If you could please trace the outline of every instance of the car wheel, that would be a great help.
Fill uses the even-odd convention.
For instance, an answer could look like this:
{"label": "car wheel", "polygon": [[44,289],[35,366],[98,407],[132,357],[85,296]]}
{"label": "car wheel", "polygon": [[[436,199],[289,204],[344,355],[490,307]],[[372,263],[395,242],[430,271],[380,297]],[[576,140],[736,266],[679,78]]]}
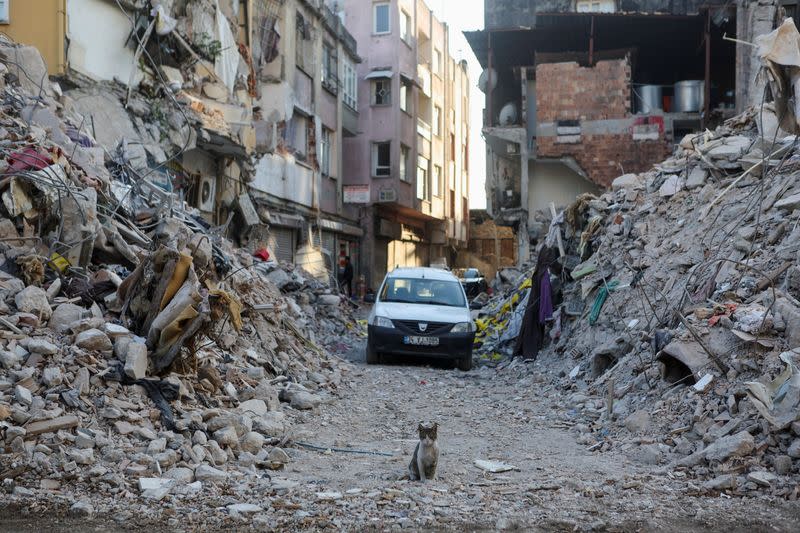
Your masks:
{"label": "car wheel", "polygon": [[368,365],[379,364],[380,362],[380,357],[375,351],[371,344],[367,342],[366,351],[366,362]]}
{"label": "car wheel", "polygon": [[459,370],[464,371],[468,371],[472,369],[472,364],[473,364],[471,351],[461,357],[457,361],[457,366]]}

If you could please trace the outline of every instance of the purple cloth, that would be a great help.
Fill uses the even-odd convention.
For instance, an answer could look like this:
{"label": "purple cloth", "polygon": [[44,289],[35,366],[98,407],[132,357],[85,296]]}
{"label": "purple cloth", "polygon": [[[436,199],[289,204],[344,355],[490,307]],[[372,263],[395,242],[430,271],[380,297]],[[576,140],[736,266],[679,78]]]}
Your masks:
{"label": "purple cloth", "polygon": [[549,270],[545,270],[542,276],[540,284],[540,293],[538,318],[539,324],[544,324],[553,317],[553,307],[552,292],[550,280]]}

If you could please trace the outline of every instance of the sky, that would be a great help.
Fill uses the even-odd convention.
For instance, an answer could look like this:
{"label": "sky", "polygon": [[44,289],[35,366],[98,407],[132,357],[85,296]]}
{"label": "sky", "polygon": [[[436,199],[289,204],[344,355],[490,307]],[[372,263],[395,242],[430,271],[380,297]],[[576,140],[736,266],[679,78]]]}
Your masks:
{"label": "sky", "polygon": [[477,88],[477,82],[482,70],[462,32],[466,30],[483,29],[483,0],[425,0],[438,19],[448,24],[450,28],[451,41],[450,45],[451,53],[456,60],[464,59],[468,60],[471,89],[470,96],[471,118],[469,176],[470,181],[469,203],[470,209],[481,209],[486,207],[485,183],[485,145],[481,132],[483,121],[484,94]]}

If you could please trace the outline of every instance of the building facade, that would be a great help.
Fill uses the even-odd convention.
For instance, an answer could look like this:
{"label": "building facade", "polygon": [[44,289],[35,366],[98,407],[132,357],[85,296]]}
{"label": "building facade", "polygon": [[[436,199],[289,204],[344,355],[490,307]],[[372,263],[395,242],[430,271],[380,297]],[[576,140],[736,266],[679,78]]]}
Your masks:
{"label": "building facade", "polygon": [[771,29],[781,7],[778,2],[732,2],[723,0],[651,1],[621,0],[568,0],[534,1],[484,0],[485,29],[465,34],[484,69],[479,85],[485,94],[484,131],[487,148],[487,210],[497,223],[517,229],[519,262],[529,261],[531,247],[545,234],[551,218],[551,207],[566,207],[580,194],[601,192],[619,175],[647,170],[651,165],[664,159],[685,134],[710,126],[754,103],[753,94],[762,95],[757,88],[752,47],[725,40],[725,34],[747,39]]}
{"label": "building facade", "polygon": [[465,246],[468,238],[469,81],[466,64],[455,60],[450,52],[448,27],[437,19],[422,0],[397,0],[385,1],[342,0],[329,2],[358,41],[362,61],[357,68],[359,114],[358,135],[344,139],[344,182],[346,211],[357,217],[365,233],[361,263],[367,285],[375,289],[386,273],[395,267],[446,263],[453,267],[456,249]]}

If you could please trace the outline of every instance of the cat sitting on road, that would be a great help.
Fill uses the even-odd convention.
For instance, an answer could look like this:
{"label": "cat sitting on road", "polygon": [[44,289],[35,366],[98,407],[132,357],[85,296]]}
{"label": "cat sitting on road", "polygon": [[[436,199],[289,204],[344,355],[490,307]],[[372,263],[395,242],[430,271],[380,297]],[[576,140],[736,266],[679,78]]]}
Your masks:
{"label": "cat sitting on road", "polygon": [[417,444],[413,456],[409,465],[409,480],[420,480],[424,482],[428,480],[435,480],[439,453],[437,437],[438,424],[434,422],[426,424],[421,422],[418,427],[420,441]]}

